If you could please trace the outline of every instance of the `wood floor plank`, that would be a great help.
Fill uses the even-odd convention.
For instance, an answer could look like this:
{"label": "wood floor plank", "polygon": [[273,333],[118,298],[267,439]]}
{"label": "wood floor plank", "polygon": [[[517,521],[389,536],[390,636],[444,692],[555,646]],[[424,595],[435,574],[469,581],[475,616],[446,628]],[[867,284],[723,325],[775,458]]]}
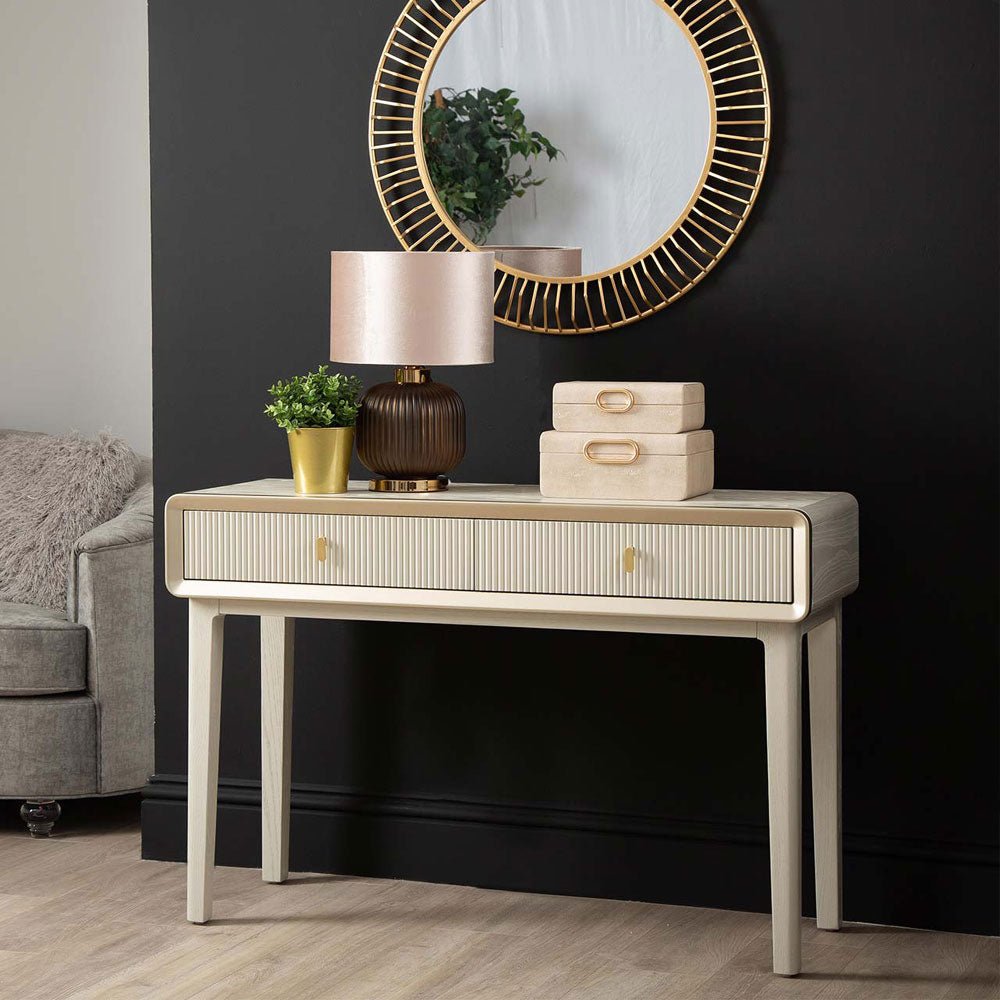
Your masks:
{"label": "wood floor plank", "polygon": [[184,865],[139,861],[139,837],[135,818],[42,841],[29,840],[20,829],[0,830],[0,1000],[256,1000],[760,1000],[992,1000],[999,997],[1000,941],[988,938],[851,924],[838,933],[817,932],[813,921],[803,921],[803,974],[792,980],[770,973],[770,917],[763,915],[619,901],[561,897],[377,879],[293,874],[283,886],[262,884],[259,870],[219,868],[216,873],[216,920],[202,927],[186,923]]}
{"label": "wood floor plank", "polygon": [[770,942],[770,917],[763,914],[667,907],[662,915],[652,910],[646,930],[633,940],[610,944],[617,957],[628,958],[640,968],[663,972],[700,974],[704,977],[718,971],[734,959],[752,941],[765,935]]}
{"label": "wood floor plank", "polygon": [[975,958],[960,980],[952,984],[944,995],[945,1000],[997,1000],[1000,996],[1000,941],[993,939],[983,941]]}
{"label": "wood floor plank", "polygon": [[[203,926],[190,925],[185,939],[172,949],[155,954],[119,974],[111,983],[115,987],[152,980],[159,984],[157,996],[165,1000],[193,997],[238,973],[242,968],[262,962],[288,962],[296,947],[312,947],[327,956],[340,928],[356,928],[358,923],[351,914],[358,907],[377,906],[392,884],[346,883],[333,894],[327,882],[306,883],[296,886],[264,886],[257,872],[249,872],[259,889],[269,890],[267,899],[259,899],[230,917],[223,917]],[[281,889],[294,889],[282,894]]]}
{"label": "wood floor plank", "polygon": [[821,996],[823,1000],[871,1000],[876,996],[881,1000],[934,1000],[945,996],[952,986],[969,976],[978,959],[983,939],[976,936],[901,929],[880,928],[869,944],[859,951],[844,968],[836,980],[829,981]]}
{"label": "wood floor plank", "polygon": [[[775,976],[772,971],[772,955],[770,935],[766,933],[753,939],[735,956],[702,983],[692,994],[692,1000],[813,1000],[823,995],[830,976],[837,976],[858,953],[857,946],[843,944],[841,933],[816,936],[803,933],[802,974],[793,978]],[[803,920],[803,931],[808,922]]]}

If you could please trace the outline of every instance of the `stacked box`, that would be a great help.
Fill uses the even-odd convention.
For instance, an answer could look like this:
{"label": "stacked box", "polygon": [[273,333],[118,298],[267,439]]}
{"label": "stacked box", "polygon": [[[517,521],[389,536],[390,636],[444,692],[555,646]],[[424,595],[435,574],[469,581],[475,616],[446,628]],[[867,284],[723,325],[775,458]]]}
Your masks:
{"label": "stacked box", "polygon": [[553,388],[553,430],[542,433],[540,441],[540,489],[544,496],[557,498],[662,501],[679,501],[710,492],[714,483],[714,432],[702,429],[705,416],[705,392],[702,383],[626,382],[559,382]]}

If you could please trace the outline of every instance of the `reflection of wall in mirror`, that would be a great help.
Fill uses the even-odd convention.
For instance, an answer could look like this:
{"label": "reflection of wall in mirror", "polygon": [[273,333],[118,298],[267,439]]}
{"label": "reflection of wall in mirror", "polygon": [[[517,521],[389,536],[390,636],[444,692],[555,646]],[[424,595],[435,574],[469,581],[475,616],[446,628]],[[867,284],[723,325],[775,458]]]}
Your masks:
{"label": "reflection of wall in mirror", "polygon": [[516,91],[529,128],[540,131],[566,154],[550,164],[543,155],[535,170],[547,182],[508,204],[489,239],[490,244],[582,246],[585,273],[613,268],[656,242],[685,209],[702,175],[710,138],[709,99],[701,64],[684,29],[654,0],[486,0],[457,30],[443,50],[431,78],[430,88],[510,87]]}

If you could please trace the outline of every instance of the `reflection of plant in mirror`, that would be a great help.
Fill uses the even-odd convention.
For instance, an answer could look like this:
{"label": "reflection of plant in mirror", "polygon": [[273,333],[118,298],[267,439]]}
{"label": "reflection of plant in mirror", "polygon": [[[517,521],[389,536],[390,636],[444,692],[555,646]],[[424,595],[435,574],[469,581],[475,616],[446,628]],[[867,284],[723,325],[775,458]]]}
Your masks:
{"label": "reflection of plant in mirror", "polygon": [[528,129],[517,96],[508,87],[494,91],[484,88],[457,91],[450,89],[438,90],[425,105],[423,115],[423,144],[431,181],[449,216],[459,225],[467,224],[472,230],[474,243],[481,244],[486,241],[500,214],[512,197],[522,198],[527,188],[540,186],[546,178],[535,178],[530,164],[521,173],[511,167],[516,155],[535,161],[543,152],[551,162],[561,153],[543,134]]}

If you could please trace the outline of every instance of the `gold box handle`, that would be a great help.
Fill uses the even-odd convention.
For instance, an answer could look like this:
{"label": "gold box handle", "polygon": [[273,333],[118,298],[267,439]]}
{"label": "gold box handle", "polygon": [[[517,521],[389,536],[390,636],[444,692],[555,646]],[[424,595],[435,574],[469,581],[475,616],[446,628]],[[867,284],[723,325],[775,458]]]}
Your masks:
{"label": "gold box handle", "polygon": [[623,556],[623,567],[625,573],[630,574],[635,571],[636,555],[636,551],[633,546],[629,546],[624,549]]}
{"label": "gold box handle", "polygon": [[315,547],[316,555],[316,559],[321,562],[325,562],[327,558],[328,548],[328,542],[326,538],[321,536],[316,539]]}
{"label": "gold box handle", "polygon": [[[635,404],[635,399],[633,394],[628,388],[621,388],[617,389],[604,389],[597,393],[595,403],[602,410],[609,413],[625,413],[632,409]],[[624,405],[620,404],[611,404],[606,401],[605,397],[613,394],[626,396]]]}
{"label": "gold box handle", "polygon": [[[630,465],[637,461],[640,456],[640,447],[634,440],[628,439],[620,440],[588,441],[585,445],[583,451],[587,460],[595,464],[616,465]],[[623,455],[595,455],[592,450],[599,445],[616,445],[625,446],[631,449],[631,454]]]}

